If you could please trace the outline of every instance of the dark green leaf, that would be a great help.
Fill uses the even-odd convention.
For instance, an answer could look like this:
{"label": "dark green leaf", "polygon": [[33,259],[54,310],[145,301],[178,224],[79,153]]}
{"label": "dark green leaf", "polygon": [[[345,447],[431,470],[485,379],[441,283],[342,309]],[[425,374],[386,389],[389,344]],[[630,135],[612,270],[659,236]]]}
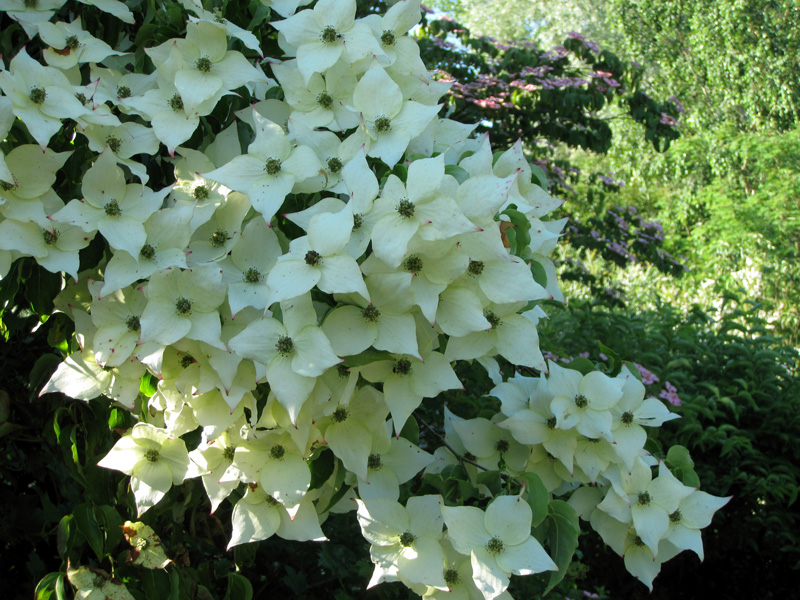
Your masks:
{"label": "dark green leaf", "polygon": [[532,510],[532,527],[535,527],[544,521],[548,514],[548,508],[550,500],[550,495],[540,478],[536,473],[528,472],[519,477],[524,480],[526,488],[526,499]]}
{"label": "dark green leaf", "polygon": [[419,444],[419,425],[416,419],[412,416],[410,416],[404,425],[399,435],[414,444]]}
{"label": "dark green leaf", "polygon": [[[40,580],[36,587],[34,594],[34,600],[51,600],[51,599],[63,597],[63,584],[64,574],[62,573],[57,572],[53,573],[50,573]],[[60,587],[61,591],[60,596],[57,591]]]}
{"label": "dark green leaf", "polygon": [[249,580],[245,577],[237,573],[228,573],[228,585],[224,600],[252,600],[253,596],[253,589]]}
{"label": "dark green leaf", "polygon": [[[622,369],[623,362],[618,353],[598,340],[598,345],[601,352],[607,356],[609,365],[609,370],[607,374],[611,377],[616,377]],[[638,372],[638,368],[634,370]]]}
{"label": "dark green leaf", "polygon": [[324,449],[316,458],[309,463],[309,467],[311,472],[310,490],[316,489],[320,487],[329,479],[333,472],[335,464],[335,457],[332,451]]}
{"label": "dark green leaf", "polygon": [[554,588],[565,576],[578,544],[578,539],[580,528],[578,516],[575,510],[567,503],[561,500],[551,500],[549,507],[549,517],[548,544],[551,557],[558,567],[559,571],[551,572],[545,594]]}
{"label": "dark green leaf", "polygon": [[94,510],[87,504],[80,504],[74,508],[73,514],[78,531],[82,534],[96,555],[101,561],[104,555],[103,550],[103,534],[95,518]]}

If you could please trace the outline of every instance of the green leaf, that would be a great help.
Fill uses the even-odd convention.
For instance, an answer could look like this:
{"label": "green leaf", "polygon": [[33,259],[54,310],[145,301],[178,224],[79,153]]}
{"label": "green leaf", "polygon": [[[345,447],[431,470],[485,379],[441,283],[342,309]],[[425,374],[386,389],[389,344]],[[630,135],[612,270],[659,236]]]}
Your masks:
{"label": "green leaf", "polygon": [[119,408],[113,408],[110,412],[108,420],[108,425],[110,429],[115,430],[126,431],[132,427],[133,423],[133,419],[130,410]]}
{"label": "green leaf", "polygon": [[328,511],[340,501],[345,494],[350,488],[350,485],[344,484],[332,497],[326,508],[322,511],[323,513]]}
{"label": "green leaf", "polygon": [[460,185],[470,177],[469,173],[463,168],[457,165],[446,165],[445,170],[445,174],[453,176],[457,180]]}
{"label": "green leaf", "polygon": [[547,539],[551,557],[558,567],[559,571],[551,572],[545,594],[551,590],[564,578],[571,563],[577,546],[580,529],[578,516],[575,510],[567,503],[561,500],[551,500],[549,507],[549,513],[550,521]]}
{"label": "green leaf", "polygon": [[115,547],[123,541],[123,520],[115,508],[109,505],[102,505],[94,507],[95,516],[105,533],[105,550],[107,554],[112,554]]}
{"label": "green leaf", "polygon": [[[598,345],[601,352],[607,356],[609,365],[609,370],[607,374],[611,377],[615,377],[619,374],[624,363],[618,353],[598,340]],[[634,370],[638,372],[638,368]]]}
{"label": "green leaf", "polygon": [[48,574],[39,581],[34,593],[34,600],[49,600],[53,598],[60,600],[66,597],[64,591],[64,574],[59,572],[55,572]]}
{"label": "green leaf", "polygon": [[532,182],[538,185],[547,192],[548,187],[547,178],[544,170],[539,166],[531,163],[530,167],[532,172]]}
{"label": "green leaf", "polygon": [[67,551],[73,548],[77,529],[74,524],[74,516],[70,514],[71,515],[65,515],[59,522],[57,530],[57,549],[60,556],[64,557]]}
{"label": "green leaf", "polygon": [[251,543],[241,544],[234,547],[234,562],[238,569],[253,566],[259,546],[257,542],[253,542]]}
{"label": "green leaf", "polygon": [[414,444],[419,444],[419,424],[413,416],[410,416],[407,420],[399,435]]}
{"label": "green leaf", "polygon": [[84,503],[75,507],[73,514],[78,531],[83,535],[89,545],[100,560],[103,558],[103,534],[95,518],[94,512],[89,505]]}
{"label": "green leaf", "polygon": [[629,371],[641,382],[642,380],[642,376],[639,370],[633,362],[629,361],[624,361],[625,366],[627,366]]}
{"label": "green leaf", "polygon": [[170,570],[170,594],[168,600],[180,600],[180,572],[176,569]]}
{"label": "green leaf", "polygon": [[579,357],[572,360],[572,361],[565,365],[566,368],[579,371],[584,375],[586,375],[596,370],[595,366],[593,362],[587,358]]}
{"label": "green leaf", "polygon": [[544,521],[548,514],[548,508],[550,500],[550,494],[538,475],[528,471],[518,478],[524,480],[526,488],[526,500],[532,510],[532,527],[535,527]]}
{"label": "green leaf", "polygon": [[38,357],[30,371],[29,378],[30,386],[32,390],[40,390],[49,379],[62,361],[59,357],[51,353],[47,353]]}
{"label": "green leaf", "polygon": [[694,463],[687,448],[680,445],[674,445],[667,451],[666,460],[670,468],[683,468],[694,469]]}
{"label": "green leaf", "polygon": [[335,464],[335,457],[332,451],[325,449],[313,460],[309,464],[309,468],[311,472],[310,490],[316,489],[320,487],[329,479],[333,472]]}
{"label": "green leaf", "polygon": [[527,216],[523,213],[512,208],[507,208],[502,214],[507,215],[515,227],[506,230],[506,235],[512,244],[512,253],[518,255],[522,248],[528,247],[531,242],[530,232],[531,224]]}
{"label": "green leaf", "polygon": [[502,479],[500,471],[495,470],[493,471],[482,471],[477,474],[476,480],[478,484],[485,485],[493,495],[497,495],[501,493],[502,489]]}
{"label": "green leaf", "polygon": [[146,372],[142,377],[140,383],[140,392],[149,398],[155,394],[157,390],[158,380],[155,376],[148,372]]}
{"label": "green leaf", "polygon": [[147,569],[141,574],[142,588],[148,600],[172,600],[171,588],[172,588],[170,578],[166,571],[158,569]]}
{"label": "green leaf", "polygon": [[356,355],[350,356],[345,359],[343,364],[349,368],[361,366],[380,361],[391,360],[393,359],[393,355],[388,352],[371,348],[369,348]]}
{"label": "green leaf", "polygon": [[547,275],[544,267],[541,263],[536,260],[532,260],[530,263],[530,267],[531,271],[534,281],[543,287],[547,285]]}
{"label": "green leaf", "polygon": [[237,573],[228,573],[228,585],[224,600],[252,600],[253,596],[253,589],[249,580],[245,577]]}

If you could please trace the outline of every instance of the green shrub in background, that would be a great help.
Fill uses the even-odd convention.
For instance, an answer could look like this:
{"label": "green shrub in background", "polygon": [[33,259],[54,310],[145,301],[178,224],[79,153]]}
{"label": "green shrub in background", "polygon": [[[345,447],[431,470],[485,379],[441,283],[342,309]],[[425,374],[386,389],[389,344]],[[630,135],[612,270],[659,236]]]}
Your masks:
{"label": "green shrub in background", "polygon": [[[687,314],[667,304],[647,312],[601,310],[586,303],[575,303],[551,319],[552,353],[569,357],[600,340],[614,347],[623,359],[639,359],[658,379],[647,388],[653,395],[668,394],[667,382],[676,389],[681,405],[675,409],[684,418],[670,422],[659,431],[658,442],[664,448],[677,443],[690,449],[697,475],[711,494],[734,497],[709,534],[706,560],[698,569],[697,558],[685,556],[661,574],[654,595],[659,598],[679,598],[682,590],[695,590],[698,597],[753,598],[790,597],[797,592],[787,584],[800,574],[800,426],[800,377],[797,350],[773,335],[760,315],[760,305],[728,294],[718,310],[705,311],[695,305]],[[596,583],[603,583],[603,574],[612,572],[601,553],[590,553],[598,560],[589,562]],[[619,579],[608,582],[620,597],[636,597],[641,591]],[[595,540],[586,535],[585,542],[596,549]],[[601,360],[599,349],[593,358]]]}

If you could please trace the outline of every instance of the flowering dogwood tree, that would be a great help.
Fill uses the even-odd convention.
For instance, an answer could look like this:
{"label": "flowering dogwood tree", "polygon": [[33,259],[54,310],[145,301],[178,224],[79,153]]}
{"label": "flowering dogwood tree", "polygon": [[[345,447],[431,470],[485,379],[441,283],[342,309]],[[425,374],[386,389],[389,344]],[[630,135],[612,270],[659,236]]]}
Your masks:
{"label": "flowering dogwood tree", "polygon": [[[581,517],[624,559],[627,569],[649,587],[663,562],[686,548],[703,557],[699,531],[727,500],[700,492],[690,466],[646,452],[647,430],[676,417],[659,399],[646,399],[636,371],[620,364],[609,372],[562,367],[543,359],[536,324],[547,316],[541,301],[563,301],[550,257],[566,222],[546,218],[558,206],[524,158],[519,144],[494,152],[489,137],[439,115],[446,84],[431,78],[409,31],[420,18],[420,0],[402,0],[381,14],[356,18],[355,0],[320,0],[307,9],[292,1],[267,0],[246,31],[195,0],[183,0],[171,18],[181,35],[155,41],[141,28],[133,51],[131,29],[117,23],[118,37],[96,40],[64,2],[2,3],[34,43],[21,47],[0,73],[3,149],[0,155],[0,265],[3,285],[25,257],[63,278],[56,306],[76,324],[63,360],[43,389],[86,401],[101,395],[132,410],[137,420],[98,465],[128,474],[139,516],[153,508],[173,486],[198,476],[214,510],[236,490],[228,548],[274,536],[297,541],[325,541],[324,523],[330,513],[354,511],[375,567],[369,586],[397,580],[425,597],[509,598],[510,575],[546,574],[550,588],[563,579],[577,545]],[[441,446],[418,446],[408,426],[420,405],[462,385],[452,365],[469,360],[490,373],[502,409],[490,419],[464,419],[443,409]],[[147,8],[105,0],[91,3],[107,22],[141,23],[158,17]],[[68,573],[82,598],[108,588],[124,598],[125,589],[90,581],[72,564]],[[182,436],[200,430],[200,444],[188,449]]]}

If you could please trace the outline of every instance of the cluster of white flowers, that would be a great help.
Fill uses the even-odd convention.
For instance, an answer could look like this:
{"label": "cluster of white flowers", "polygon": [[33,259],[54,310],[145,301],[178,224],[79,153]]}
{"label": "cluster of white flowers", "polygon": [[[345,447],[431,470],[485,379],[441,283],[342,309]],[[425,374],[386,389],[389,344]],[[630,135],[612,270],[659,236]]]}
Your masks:
{"label": "cluster of white flowers", "polygon": [[[324,540],[320,524],[330,511],[356,510],[376,567],[371,583],[400,580],[426,597],[505,598],[510,576],[558,569],[532,533],[531,495],[524,487],[493,498],[487,506],[446,506],[442,496],[417,496],[400,505],[400,486],[425,469],[432,475],[457,461],[518,476],[537,473],[552,495],[572,494],[573,501],[638,577],[650,586],[661,562],[684,547],[703,553],[698,531],[723,502],[679,483],[661,463],[653,480],[644,429],[674,417],[626,370],[617,378],[549,366],[550,379],[516,377],[504,383],[495,356],[544,373],[549,370],[539,349],[537,323],[545,314],[534,301],[561,297],[549,255],[565,222],[540,220],[561,204],[534,181],[520,144],[494,156],[487,136],[471,137],[474,128],[438,116],[447,85],[431,78],[408,31],[420,20],[420,0],[401,0],[384,15],[355,19],[355,0],[323,0],[298,13],[298,0],[263,1],[285,19],[272,22],[287,60],[251,62],[231,46],[231,38],[261,55],[257,38],[193,0],[186,0],[186,35],[145,50],[154,68],[146,74],[124,70],[132,57],[91,36],[79,22],[49,22],[64,1],[6,3],[2,7],[45,46],[40,61],[22,49],[0,73],[0,132],[5,138],[18,118],[35,143],[20,143],[0,158],[0,276],[21,256],[33,257],[43,268],[72,276],[56,305],[74,319],[79,349],[66,358],[43,390],[86,400],[102,395],[139,411],[140,420],[99,464],[128,474],[140,515],[188,477],[201,477],[214,511],[241,483],[246,491],[233,508],[231,546],[277,535],[290,540]],[[430,454],[399,435],[422,400],[462,386],[451,365],[456,360],[476,360],[491,373],[504,408],[495,420],[446,418],[447,444]],[[69,124],[95,157],[80,181],[81,197],[65,202],[52,188],[72,153],[52,151],[47,144]],[[192,147],[184,146],[221,101],[243,87],[257,102],[237,115],[253,132],[245,151],[239,142],[244,126],[237,123]],[[79,253],[99,232],[110,248],[97,268],[80,273]],[[175,184],[153,191],[142,155],[175,176]],[[85,1],[129,24],[135,17],[120,1]],[[142,376],[155,375],[158,391],[137,405]],[[189,453],[180,436],[202,427],[201,445]],[[314,464],[333,453],[330,472],[316,482]],[[303,209],[282,215],[288,204]]]}

